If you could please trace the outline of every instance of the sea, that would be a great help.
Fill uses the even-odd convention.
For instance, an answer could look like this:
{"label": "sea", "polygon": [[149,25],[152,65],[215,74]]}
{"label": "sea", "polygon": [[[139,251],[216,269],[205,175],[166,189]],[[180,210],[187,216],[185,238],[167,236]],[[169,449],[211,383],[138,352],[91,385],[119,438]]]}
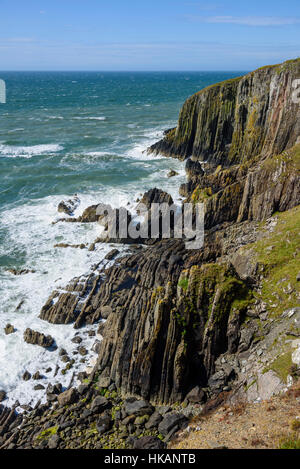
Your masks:
{"label": "sea", "polygon": [[[125,206],[134,211],[135,202],[144,192],[154,187],[167,191],[180,203],[178,188],[185,179],[184,163],[175,159],[146,154],[145,149],[163,136],[163,131],[176,126],[180,108],[189,96],[211,84],[244,74],[241,72],[53,72],[0,72],[0,78],[6,82],[7,95],[5,104],[0,104],[0,390],[6,391],[8,397],[2,404],[11,406],[17,399],[21,405],[33,405],[40,399],[45,400],[45,390],[33,390],[38,384],[46,388],[49,383],[61,382],[66,389],[70,385],[74,372],[83,371],[94,363],[96,353],[90,352],[87,358],[78,357],[77,345],[72,342],[76,332],[72,325],[52,325],[38,318],[40,310],[53,290],[62,291],[72,278],[85,274],[111,250],[113,246],[97,244],[95,252],[70,247],[65,249],[53,247],[59,243],[77,244],[91,243],[98,237],[98,224],[54,223],[63,215],[57,212],[58,203],[77,194],[81,203],[73,214],[78,217],[87,206],[98,203],[108,203],[115,207]],[[57,349],[50,351],[24,342],[23,335],[26,327],[55,337]],[[72,369],[63,374],[59,353],[62,347],[76,361]],[[87,332],[98,329],[96,324],[80,331],[83,346],[90,350],[95,340]],[[38,370],[43,378],[37,381],[23,381],[24,371],[34,374]],[[28,269],[35,272],[15,276],[8,269]],[[9,323],[15,327],[15,333],[6,335],[3,328]],[[179,174],[174,177],[167,177],[171,168]]]}

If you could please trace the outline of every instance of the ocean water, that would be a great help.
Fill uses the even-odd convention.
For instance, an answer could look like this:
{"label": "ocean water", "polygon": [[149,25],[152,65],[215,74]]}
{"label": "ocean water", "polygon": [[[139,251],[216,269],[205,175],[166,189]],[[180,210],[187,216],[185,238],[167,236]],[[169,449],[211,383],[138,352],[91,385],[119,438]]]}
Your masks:
{"label": "ocean water", "polygon": [[[0,77],[7,82],[7,104],[0,104],[0,378],[0,389],[8,393],[7,406],[18,399],[21,404],[33,404],[44,395],[43,391],[33,391],[33,385],[40,384],[46,387],[49,382],[61,382],[67,387],[73,373],[93,364],[93,353],[83,364],[73,353],[77,347],[71,340],[76,332],[72,326],[51,325],[37,318],[41,308],[54,289],[62,289],[74,277],[89,272],[91,266],[102,259],[112,246],[97,245],[95,252],[71,248],[64,249],[54,248],[54,244],[62,242],[73,244],[92,242],[99,235],[97,224],[51,223],[62,216],[57,211],[58,203],[77,193],[81,202],[74,215],[80,214],[89,205],[101,202],[134,208],[134,200],[151,187],[161,188],[172,194],[174,200],[179,200],[178,188],[185,178],[183,163],[173,159],[148,155],[143,150],[162,137],[163,131],[176,125],[180,108],[187,97],[206,86],[242,74],[237,72],[211,73],[95,73],[56,72],[30,73],[1,72]],[[57,364],[63,368],[57,351],[50,352],[24,342],[23,333],[27,327],[54,336],[59,350],[62,346],[76,361],[74,368],[64,375],[54,376]],[[24,370],[34,373],[38,370],[45,377],[40,381],[22,381]],[[95,339],[88,336],[87,331],[98,328],[94,326],[80,331],[84,345],[90,349]],[[35,270],[35,273],[17,276],[7,272],[9,268]],[[3,329],[7,323],[13,324],[17,332],[6,336]],[[171,168],[180,174],[170,179],[166,176]]]}

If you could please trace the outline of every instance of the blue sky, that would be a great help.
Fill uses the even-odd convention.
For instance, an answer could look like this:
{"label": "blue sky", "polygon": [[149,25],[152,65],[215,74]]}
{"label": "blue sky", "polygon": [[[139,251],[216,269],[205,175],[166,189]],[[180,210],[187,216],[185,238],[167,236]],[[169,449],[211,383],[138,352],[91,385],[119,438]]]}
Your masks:
{"label": "blue sky", "polygon": [[300,0],[252,0],[248,2],[241,0],[200,1],[176,0],[0,0],[0,70],[191,70],[248,70],[300,56]]}

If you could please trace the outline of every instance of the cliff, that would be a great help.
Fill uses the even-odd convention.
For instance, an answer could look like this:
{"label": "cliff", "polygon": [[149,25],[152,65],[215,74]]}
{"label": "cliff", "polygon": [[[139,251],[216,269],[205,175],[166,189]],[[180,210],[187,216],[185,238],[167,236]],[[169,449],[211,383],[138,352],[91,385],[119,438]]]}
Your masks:
{"label": "cliff", "polygon": [[164,139],[150,147],[149,151],[183,159],[190,157],[216,165],[229,166],[233,164],[244,162],[259,154],[263,155],[280,154],[283,150],[293,147],[300,135],[300,106],[292,101],[293,81],[300,77],[300,58],[279,65],[263,67],[242,77],[216,84],[202,90],[191,97],[186,101],[181,110],[177,127],[167,132]]}
{"label": "cliff", "polygon": [[[148,150],[187,160],[187,181],[179,190],[187,202],[203,202],[205,206],[205,244],[200,250],[186,250],[183,241],[172,239],[151,241],[147,247],[131,243],[129,253],[122,255],[114,251],[89,274],[75,279],[63,289],[54,291],[42,309],[40,316],[43,320],[59,324],[73,323],[79,337],[83,326],[99,323],[98,337],[94,345],[99,357],[93,370],[77,391],[70,389],[67,394],[51,390],[48,404],[35,410],[29,421],[24,421],[20,433],[7,431],[13,414],[0,409],[0,442],[12,438],[12,445],[40,447],[75,447],[84,435],[83,447],[132,448],[132,438],[143,437],[158,445],[158,436],[168,442],[188,417],[209,411],[226,400],[233,404],[242,398],[251,401],[266,399],[283,390],[300,375],[299,344],[300,302],[299,241],[300,211],[300,106],[292,100],[293,80],[300,77],[300,59],[260,69],[245,76],[206,88],[187,100],[181,111],[177,128],[167,132],[164,139]],[[143,199],[159,197],[170,201],[168,194],[153,188]],[[29,444],[26,435],[28,424],[33,433]],[[57,408],[50,405],[57,400],[59,409],[57,418]],[[33,429],[41,421],[44,426]],[[80,216],[75,222],[84,222]]]}

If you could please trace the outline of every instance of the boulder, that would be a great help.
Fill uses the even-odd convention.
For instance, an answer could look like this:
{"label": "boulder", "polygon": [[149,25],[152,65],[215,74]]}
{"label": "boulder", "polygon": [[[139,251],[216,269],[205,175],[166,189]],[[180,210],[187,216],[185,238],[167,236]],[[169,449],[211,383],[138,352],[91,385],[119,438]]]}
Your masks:
{"label": "boulder", "polygon": [[97,396],[93,401],[91,407],[92,412],[95,413],[100,413],[110,406],[110,403],[108,399],[102,396]]}
{"label": "boulder", "polygon": [[161,422],[163,418],[161,414],[157,411],[153,413],[146,424],[145,423],[145,427],[148,431],[150,429],[157,428],[160,423]]}
{"label": "boulder", "polygon": [[23,377],[22,377],[24,381],[29,381],[31,378],[31,374],[26,370],[23,375]]}
{"label": "boulder", "polygon": [[170,432],[174,430],[175,431],[171,433],[173,433],[187,425],[188,421],[188,419],[182,414],[170,413],[165,415],[165,416],[161,422],[158,427],[158,431],[164,436],[167,436]]}
{"label": "boulder", "polygon": [[8,323],[5,327],[4,331],[6,335],[7,335],[11,334],[15,332],[15,329],[13,325],[9,324]]}
{"label": "boulder", "polygon": [[4,390],[0,390],[0,402],[4,401],[5,400],[7,396],[6,397],[6,392]]}
{"label": "boulder", "polygon": [[197,386],[191,390],[187,395],[185,400],[191,403],[201,403],[205,401],[206,395],[204,391],[199,387],[201,386]]}
{"label": "boulder", "polygon": [[57,449],[58,446],[61,440],[59,436],[56,434],[54,435],[52,435],[48,441],[48,448],[51,449]]}
{"label": "boulder", "polygon": [[58,402],[61,407],[72,404],[76,402],[78,398],[78,393],[76,389],[74,388],[72,388],[58,395]]}
{"label": "boulder", "polygon": [[127,416],[128,415],[133,415],[139,416],[150,415],[153,413],[154,409],[150,403],[144,400],[138,400],[134,398],[129,398],[125,400],[124,406],[124,410]]}
{"label": "boulder", "polygon": [[113,425],[113,422],[110,414],[106,413],[104,413],[98,420],[96,424],[96,427],[99,434],[101,435],[105,433],[111,429]]}
{"label": "boulder", "polygon": [[159,449],[164,449],[166,445],[158,438],[153,436],[145,436],[138,439],[134,440],[133,448],[137,450],[154,449],[152,450]]}
{"label": "boulder", "polygon": [[54,340],[50,335],[46,336],[42,333],[33,330],[29,328],[28,327],[24,333],[24,341],[30,344],[37,345],[42,346],[40,347],[48,348],[54,345],[55,341]]}

